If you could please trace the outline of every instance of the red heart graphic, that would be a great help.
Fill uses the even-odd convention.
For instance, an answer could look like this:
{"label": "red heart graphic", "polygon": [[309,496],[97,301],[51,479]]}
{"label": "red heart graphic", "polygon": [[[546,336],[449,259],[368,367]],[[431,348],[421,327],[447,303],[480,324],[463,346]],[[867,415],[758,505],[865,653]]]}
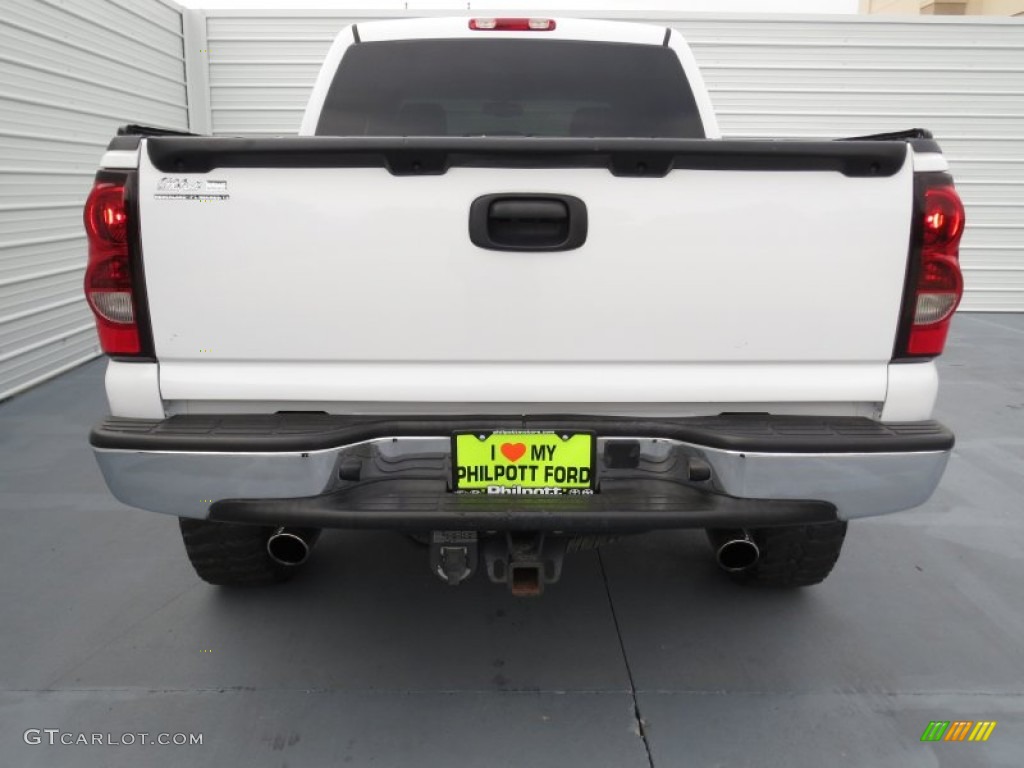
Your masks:
{"label": "red heart graphic", "polygon": [[509,461],[514,462],[518,461],[526,452],[526,446],[522,443],[506,443],[501,445],[501,452]]}

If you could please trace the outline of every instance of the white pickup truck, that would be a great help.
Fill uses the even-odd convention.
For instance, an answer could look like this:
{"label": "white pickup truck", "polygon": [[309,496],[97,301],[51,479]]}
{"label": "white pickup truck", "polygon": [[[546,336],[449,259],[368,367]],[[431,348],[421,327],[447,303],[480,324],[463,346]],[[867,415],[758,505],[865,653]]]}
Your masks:
{"label": "white pickup truck", "polygon": [[95,455],[113,495],[128,505],[179,516],[186,551],[201,579],[225,586],[283,581],[299,570],[323,528],[402,530],[430,545],[423,558],[444,581],[456,585],[479,569],[518,595],[534,595],[559,578],[565,554],[635,532],[706,528],[719,564],[746,583],[800,587],[824,580],[839,556],[849,520],[912,508],[929,499],[944,470],[955,439],[930,416],[938,389],[935,363],[963,289],[957,254],[965,214],[938,146],[925,130],[832,141],[723,141],[695,59],[678,31],[650,26],[574,19],[454,18],[361,23],[338,34],[313,89],[298,137],[206,138],[129,125],[111,142],[84,211],[90,247],[85,289],[109,363],[105,380],[111,415],[90,433]]}

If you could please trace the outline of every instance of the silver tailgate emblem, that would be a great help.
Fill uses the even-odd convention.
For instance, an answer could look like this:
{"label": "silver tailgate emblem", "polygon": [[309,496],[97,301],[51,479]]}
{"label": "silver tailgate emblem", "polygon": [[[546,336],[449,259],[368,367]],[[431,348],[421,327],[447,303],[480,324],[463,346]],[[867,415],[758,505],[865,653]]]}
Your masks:
{"label": "silver tailgate emblem", "polygon": [[153,199],[160,200],[187,200],[203,202],[220,201],[229,199],[227,180],[213,180],[165,176],[158,181],[156,194]]}

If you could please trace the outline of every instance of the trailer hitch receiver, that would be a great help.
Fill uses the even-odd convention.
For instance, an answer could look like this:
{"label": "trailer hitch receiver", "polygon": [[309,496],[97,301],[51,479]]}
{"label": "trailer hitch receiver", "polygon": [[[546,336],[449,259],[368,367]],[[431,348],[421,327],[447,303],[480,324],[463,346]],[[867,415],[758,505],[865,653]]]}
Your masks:
{"label": "trailer hitch receiver", "polygon": [[491,581],[508,585],[513,595],[519,597],[532,597],[541,595],[546,584],[557,582],[560,578],[568,541],[562,536],[549,537],[542,533],[506,533],[505,535],[486,540],[482,546],[486,570]]}

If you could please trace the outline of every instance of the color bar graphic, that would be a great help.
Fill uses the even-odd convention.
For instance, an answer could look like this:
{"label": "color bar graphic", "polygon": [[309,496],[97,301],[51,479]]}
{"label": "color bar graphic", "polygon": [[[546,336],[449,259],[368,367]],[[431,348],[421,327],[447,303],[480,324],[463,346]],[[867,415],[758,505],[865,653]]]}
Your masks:
{"label": "color bar graphic", "polygon": [[953,742],[971,741],[980,742],[988,741],[998,721],[930,721],[920,738],[920,742],[936,742],[940,741]]}
{"label": "color bar graphic", "polygon": [[997,721],[978,721],[968,740],[982,742],[988,740],[997,724]]}
{"label": "color bar graphic", "polygon": [[974,723],[971,721],[953,721],[943,740],[946,741],[963,741],[967,736]]}

